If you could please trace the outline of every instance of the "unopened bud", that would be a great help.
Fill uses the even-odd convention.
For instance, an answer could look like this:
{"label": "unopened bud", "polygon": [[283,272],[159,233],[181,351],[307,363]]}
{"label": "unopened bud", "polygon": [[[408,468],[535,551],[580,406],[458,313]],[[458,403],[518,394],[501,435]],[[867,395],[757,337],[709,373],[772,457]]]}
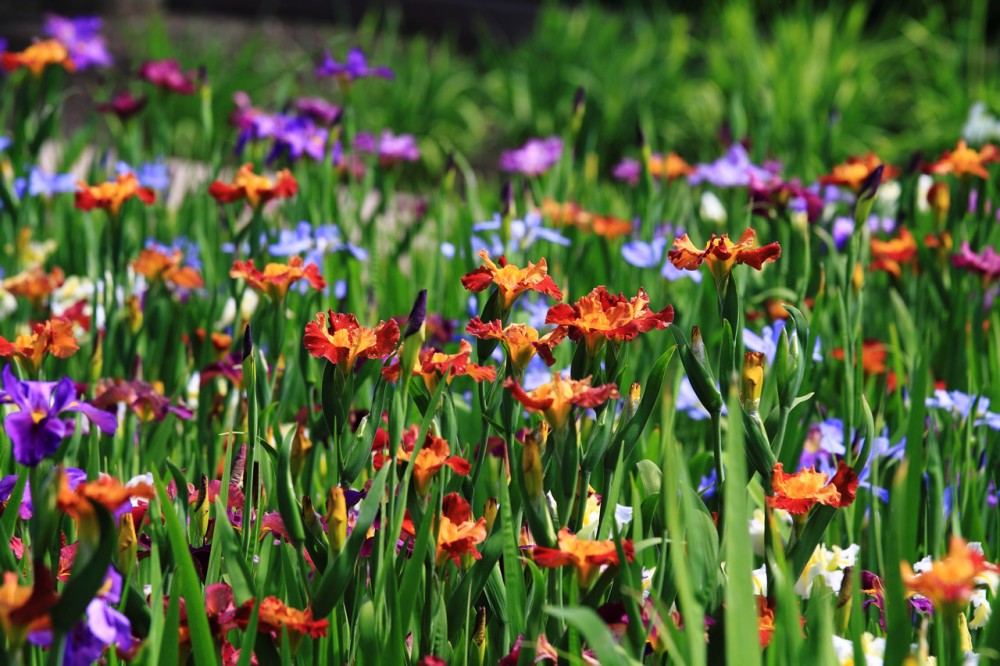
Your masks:
{"label": "unopened bud", "polygon": [[487,534],[491,532],[497,516],[498,514],[498,501],[496,497],[491,497],[486,500],[483,513],[486,523]]}
{"label": "unopened bud", "polygon": [[751,414],[758,411],[762,392],[764,375],[763,368],[764,356],[763,352],[745,352],[741,380],[741,399],[744,409]]}
{"label": "unopened bud", "polygon": [[691,350],[696,360],[707,367],[709,363],[707,356],[706,348],[699,327],[693,325],[691,333]]}
{"label": "unopened bud", "polygon": [[313,503],[312,498],[308,495],[302,496],[301,508],[302,518],[304,527],[313,535],[319,538],[323,537],[323,529]]}
{"label": "unopened bud", "polygon": [[119,569],[123,572],[128,570],[128,567],[136,561],[137,551],[137,534],[135,528],[133,515],[131,511],[126,511],[119,520],[118,543],[118,555],[117,557]]}
{"label": "unopened bud", "polygon": [[347,513],[346,498],[342,487],[335,486],[330,489],[327,501],[327,516],[328,538],[331,551],[335,557],[342,550],[347,538]]}
{"label": "unopened bud", "polygon": [[530,434],[526,437],[522,451],[522,471],[527,497],[531,500],[539,500],[543,495],[543,481],[542,464],[538,441],[535,435]]}
{"label": "unopened bud", "polygon": [[626,397],[625,397],[622,409],[621,418],[622,423],[627,422],[637,411],[641,398],[641,384],[638,382],[633,382]]}
{"label": "unopened bud", "polygon": [[138,333],[142,326],[144,318],[140,299],[134,293],[126,299],[127,318],[130,331],[134,334]]}
{"label": "unopened bud", "polygon": [[199,541],[204,543],[208,533],[209,521],[210,503],[208,500],[208,478],[206,474],[202,474],[197,496],[192,523]]}
{"label": "unopened bud", "polygon": [[940,182],[936,182],[930,188],[927,193],[927,202],[933,212],[935,220],[938,226],[942,226],[947,217],[950,207],[950,191],[946,183]]}
{"label": "unopened bud", "polygon": [[861,229],[867,220],[871,212],[880,185],[881,185],[884,169],[884,165],[880,164],[867,176],[860,187],[855,205],[854,217],[856,229]]}

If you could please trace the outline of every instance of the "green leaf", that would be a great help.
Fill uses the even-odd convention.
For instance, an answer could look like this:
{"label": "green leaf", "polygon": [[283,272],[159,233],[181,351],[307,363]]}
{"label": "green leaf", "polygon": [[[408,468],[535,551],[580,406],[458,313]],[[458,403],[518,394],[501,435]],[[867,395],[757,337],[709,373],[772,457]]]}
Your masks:
{"label": "green leaf", "polygon": [[[108,569],[116,549],[117,541],[117,533],[112,515],[105,507],[91,500],[86,500],[90,503],[98,524],[100,539],[87,559],[79,558],[74,564],[73,571],[59,599],[52,609],[51,614],[53,629],[58,633],[67,633],[84,613],[88,605],[106,581]],[[83,555],[88,549],[83,543],[78,554]]]}
{"label": "green leaf", "polygon": [[628,656],[616,642],[614,637],[607,625],[600,618],[594,610],[584,607],[562,607],[546,606],[543,611],[549,615],[563,620],[576,629],[582,634],[587,644],[595,653],[599,662],[604,666],[629,666],[641,664],[640,662]]}

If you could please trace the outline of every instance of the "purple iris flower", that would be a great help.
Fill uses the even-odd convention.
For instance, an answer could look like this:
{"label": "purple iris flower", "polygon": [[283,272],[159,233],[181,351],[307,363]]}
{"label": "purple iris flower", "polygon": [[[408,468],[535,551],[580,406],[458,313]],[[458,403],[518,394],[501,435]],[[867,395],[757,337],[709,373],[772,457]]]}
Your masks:
{"label": "purple iris flower", "polygon": [[[91,600],[86,609],[85,617],[78,622],[68,634],[62,664],[72,666],[85,666],[97,662],[109,647],[114,646],[126,650],[132,646],[132,635],[130,621],[114,607],[121,601],[123,583],[121,576],[113,567],[109,567],[106,582],[98,596]],[[32,644],[51,648],[53,635],[50,629],[29,633],[29,640]]]}
{"label": "purple iris flower", "polygon": [[298,98],[295,102],[295,108],[298,113],[308,117],[321,125],[331,125],[337,121],[341,116],[342,110],[339,106],[335,105],[320,97],[304,97]]}
{"label": "purple iris flower", "polygon": [[420,152],[414,136],[409,134],[395,135],[391,130],[384,130],[377,139],[373,134],[365,132],[359,133],[354,140],[354,148],[360,152],[378,155],[380,162],[386,165],[401,161],[407,161],[414,162],[420,160]]}
{"label": "purple iris flower", "polygon": [[193,73],[184,73],[178,60],[166,59],[165,60],[147,61],[141,66],[138,72],[139,77],[160,88],[184,95],[193,95],[197,89]]}
{"label": "purple iris flower", "polygon": [[[21,519],[26,521],[31,519],[33,515],[33,506],[29,479],[24,488],[18,515]],[[18,475],[9,475],[0,479],[0,502],[8,503],[18,480]],[[87,475],[84,470],[76,468],[66,468],[64,472],[70,489],[74,490],[79,484],[86,480]]]}
{"label": "purple iris flower", "polygon": [[546,172],[561,159],[563,151],[563,140],[555,135],[544,139],[531,139],[520,148],[504,151],[500,159],[500,167],[504,172],[519,173],[528,176],[538,176]]}
{"label": "purple iris flower", "polygon": [[77,180],[72,174],[49,174],[35,166],[30,172],[27,179],[21,178],[16,179],[14,183],[15,192],[20,198],[26,195],[50,197],[56,194],[74,193],[78,189]]}
{"label": "purple iris flower", "polygon": [[992,247],[986,247],[980,254],[972,251],[968,241],[963,241],[959,252],[952,256],[952,264],[956,267],[982,275],[988,281],[1000,279],[1000,254]]}
{"label": "purple iris flower", "polygon": [[9,365],[3,369],[3,389],[0,393],[0,404],[13,404],[20,410],[7,415],[4,421],[5,430],[13,443],[13,452],[16,462],[33,468],[43,459],[54,454],[65,437],[73,431],[74,420],[59,418],[60,414],[66,412],[78,412],[83,414],[106,434],[113,435],[118,427],[115,415],[78,400],[75,385],[68,376],[57,382],[21,381],[14,376]]}
{"label": "purple iris flower", "polygon": [[373,67],[369,66],[366,56],[359,48],[353,48],[348,53],[344,62],[340,63],[335,60],[329,52],[325,53],[323,59],[315,71],[317,78],[337,77],[348,82],[367,77],[379,77],[389,80],[395,78],[392,70],[385,66]]}
{"label": "purple iris flower", "polygon": [[689,181],[692,185],[696,185],[707,182],[717,187],[723,188],[746,187],[750,185],[752,178],[765,182],[779,174],[782,165],[771,162],[762,167],[753,164],[750,159],[745,147],[741,144],[735,142],[724,156],[714,162],[696,165],[694,173],[689,176]]}
{"label": "purple iris flower", "polygon": [[641,174],[641,163],[637,160],[633,158],[625,158],[613,168],[612,175],[614,179],[625,182],[634,188],[637,185]]}
{"label": "purple iris flower", "polygon": [[97,17],[89,16],[69,18],[49,13],[45,19],[43,31],[46,36],[56,39],[66,47],[77,70],[83,70],[97,66],[110,66],[113,61],[104,37],[100,33],[103,21]]}
{"label": "purple iris flower", "polygon": [[[0,152],[5,151],[12,143],[12,139],[8,137],[4,136],[0,136]],[[0,45],[0,51],[1,53],[4,49],[5,42],[4,45]]]}
{"label": "purple iris flower", "polygon": [[702,476],[699,481],[697,487],[697,492],[701,495],[703,499],[709,499],[715,496],[717,484],[717,472],[715,468],[712,468],[708,474]]}

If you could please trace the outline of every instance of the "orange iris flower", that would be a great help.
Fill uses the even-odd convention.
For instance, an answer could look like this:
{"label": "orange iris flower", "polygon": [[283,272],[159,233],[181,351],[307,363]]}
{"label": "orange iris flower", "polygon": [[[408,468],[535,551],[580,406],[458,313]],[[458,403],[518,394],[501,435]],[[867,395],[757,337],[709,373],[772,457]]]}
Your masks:
{"label": "orange iris flower", "polygon": [[204,282],[199,272],[190,266],[182,266],[183,253],[179,250],[175,250],[170,256],[154,248],[147,248],[142,251],[137,259],[132,262],[133,267],[137,273],[143,275],[152,283],[162,282],[169,283],[181,288],[192,289],[202,287]]}
{"label": "orange iris flower", "polygon": [[977,577],[985,573],[1000,573],[1000,568],[986,561],[982,554],[971,549],[965,541],[957,536],[952,536],[948,554],[942,559],[934,561],[929,569],[917,575],[906,561],[900,564],[903,581],[909,591],[927,597],[937,610],[950,609],[958,612],[967,606],[974,591]]}
{"label": "orange iris flower", "polygon": [[871,270],[882,270],[898,278],[902,274],[901,264],[913,261],[917,254],[917,246],[914,236],[906,227],[900,227],[898,237],[885,241],[875,238],[871,238]]}
{"label": "orange iris flower", "polygon": [[792,514],[805,514],[817,503],[839,508],[848,506],[854,501],[859,480],[856,473],[841,460],[832,479],[822,472],[816,472],[814,468],[804,469],[792,474],[785,474],[782,463],[775,464],[771,482],[773,495],[767,497],[767,502],[771,507],[785,510]]}
{"label": "orange iris flower", "polygon": [[284,299],[290,286],[302,279],[307,279],[310,285],[317,290],[321,290],[326,287],[326,283],[315,264],[311,263],[304,266],[304,260],[300,257],[292,257],[288,264],[268,263],[262,272],[256,268],[252,259],[245,261],[234,261],[229,277],[238,278],[243,278],[252,289],[277,301]]}
{"label": "orange iris flower", "polygon": [[[440,520],[437,526],[437,540],[436,563],[439,567],[451,559],[457,566],[461,566],[461,559],[465,554],[476,560],[483,558],[475,546],[485,541],[487,534],[485,517],[474,521],[469,503],[457,493],[450,493],[443,498]],[[402,531],[411,538],[416,537],[416,530],[409,515],[403,520]]]}
{"label": "orange iris flower", "polygon": [[[539,567],[553,568],[571,565],[576,568],[581,588],[588,588],[603,565],[619,565],[619,556],[613,540],[595,541],[580,539],[564,526],[558,533],[558,548],[550,548],[536,546],[533,550],[534,561]],[[632,540],[622,540],[622,548],[629,563],[635,558]]]}
{"label": "orange iris flower", "polygon": [[400,337],[399,327],[395,320],[383,321],[373,328],[361,327],[354,314],[340,314],[330,310],[328,314],[329,323],[327,323],[327,314],[322,312],[318,313],[315,320],[306,325],[303,342],[310,354],[317,358],[325,358],[332,363],[338,364],[346,371],[353,369],[358,359],[384,359],[395,349]]}
{"label": "orange iris flower", "polygon": [[60,510],[75,518],[82,518],[92,515],[93,510],[92,503],[101,505],[110,512],[114,513],[132,498],[151,499],[154,495],[153,487],[146,483],[140,482],[130,486],[126,486],[111,476],[101,476],[97,480],[81,482],[75,489],[71,489],[66,475],[62,473],[57,498],[57,505]]}
{"label": "orange iris flower", "polygon": [[695,169],[675,152],[671,152],[664,156],[657,154],[652,154],[647,162],[647,167],[651,175],[655,178],[664,178],[669,181],[672,181],[679,177],[691,174]]}
{"label": "orange iris flower", "polygon": [[[458,475],[467,475],[471,470],[471,465],[465,458],[450,455],[450,446],[447,440],[428,433],[421,449],[413,463],[417,490],[422,495],[426,495],[433,479],[443,467],[448,466]],[[403,433],[402,445],[397,453],[397,462],[410,462],[419,434],[419,427],[414,425]],[[385,453],[377,452],[374,457],[374,468],[379,471],[389,459]]]}
{"label": "orange iris flower", "polygon": [[557,328],[541,337],[534,327],[524,324],[516,323],[503,328],[500,319],[485,324],[477,315],[469,322],[466,329],[468,333],[480,339],[498,339],[504,346],[512,364],[522,370],[526,367],[531,358],[537,353],[549,367],[556,363],[551,351],[566,337],[565,329]]}
{"label": "orange iris flower", "polygon": [[0,335],[0,357],[9,358],[14,357],[29,370],[29,374],[36,375],[46,353],[64,359],[70,357],[79,350],[79,346],[73,334],[74,322],[64,317],[53,317],[49,321],[32,323],[32,332],[27,335],[18,335],[12,343]]}
{"label": "orange iris flower", "polygon": [[483,265],[461,278],[462,286],[471,291],[480,292],[486,289],[492,284],[496,284],[499,292],[500,302],[504,310],[509,310],[519,295],[526,291],[534,291],[551,296],[557,300],[562,299],[562,293],[547,272],[547,265],[544,257],[536,264],[529,262],[526,268],[520,268],[507,262],[505,257],[501,256],[496,264],[491,260],[486,250],[481,250],[478,254],[483,260]]}
{"label": "orange iris flower", "polygon": [[592,232],[598,235],[611,239],[631,233],[633,229],[631,222],[610,216],[597,214],[587,210],[573,202],[561,203],[546,197],[542,202],[541,214],[558,224],[574,226],[583,231]]}
{"label": "orange iris flower", "polygon": [[781,246],[776,242],[760,247],[756,247],[756,232],[751,228],[747,228],[738,241],[734,244],[725,233],[720,238],[713,234],[703,250],[696,247],[686,233],[673,241],[673,248],[668,253],[669,260],[678,270],[697,270],[705,261],[717,283],[722,282],[728,277],[735,264],[749,265],[756,270],[761,270],[764,263],[774,263],[781,255]]}
{"label": "orange iris flower", "polygon": [[0,588],[0,625],[12,646],[19,645],[29,632],[50,629],[49,611],[58,599],[48,570],[42,567],[35,574],[34,586],[23,586],[19,584],[19,575],[14,572],[4,572],[2,584]]}
{"label": "orange iris flower", "polygon": [[267,177],[255,174],[251,163],[246,163],[241,166],[232,182],[228,183],[218,180],[214,181],[209,188],[209,192],[219,203],[231,203],[245,199],[251,206],[255,208],[276,198],[290,198],[297,193],[298,185],[296,180],[287,169],[279,171],[274,181]]}
{"label": "orange iris flower", "polygon": [[55,267],[51,273],[47,273],[40,267],[36,266],[4,280],[2,284],[3,288],[14,296],[27,298],[36,305],[41,305],[44,299],[63,284],[65,280],[65,275],[61,268]]}
{"label": "orange iris flower", "polygon": [[820,177],[819,182],[824,185],[836,185],[848,187],[857,192],[864,182],[879,165],[884,166],[882,178],[883,183],[899,176],[899,170],[882,162],[874,153],[870,152],[861,157],[852,156],[848,158],[846,162],[833,167],[831,174]]}
{"label": "orange iris flower", "polygon": [[936,174],[944,174],[951,173],[958,177],[973,176],[988,180],[990,176],[984,165],[1000,161],[1000,152],[991,144],[984,146],[978,151],[968,147],[964,140],[959,140],[954,151],[946,151],[940,160],[929,166],[929,172]]}
{"label": "orange iris flower", "polygon": [[756,595],[756,604],[758,623],[759,637],[761,649],[767,648],[772,638],[775,627],[774,621],[775,615],[773,610],[769,605],[766,596]]}
{"label": "orange iris flower", "polygon": [[551,381],[530,391],[525,391],[521,385],[512,379],[507,379],[503,385],[511,391],[513,397],[520,402],[529,412],[543,415],[547,423],[554,429],[560,429],[566,422],[574,405],[586,408],[593,408],[603,404],[608,400],[618,398],[619,394],[616,384],[607,384],[595,387],[591,387],[591,378],[587,377],[582,380],[564,379],[560,373],[554,372]]}
{"label": "orange iris flower", "polygon": [[669,306],[658,312],[650,311],[648,294],[640,287],[636,297],[628,298],[621,294],[613,295],[603,286],[599,286],[573,304],[559,304],[549,309],[545,322],[565,328],[574,343],[585,339],[589,353],[593,356],[606,340],[629,341],[641,333],[655,329],[662,329],[671,324],[674,316],[673,307]]}
{"label": "orange iris flower", "polygon": [[79,188],[75,196],[75,207],[81,210],[88,211],[99,207],[112,215],[117,215],[125,202],[134,196],[148,206],[156,201],[156,194],[152,189],[141,187],[135,173],[119,174],[115,180],[103,182],[97,185],[89,185],[82,180],[78,184]]}
{"label": "orange iris flower", "polygon": [[[456,354],[448,354],[429,348],[421,351],[420,355],[414,367],[413,374],[422,376],[428,391],[433,393],[436,389],[440,378],[444,377],[449,384],[456,376],[470,376],[475,382],[488,381],[493,382],[496,377],[496,371],[494,367],[480,365],[469,362],[472,350],[471,344],[466,340],[461,340],[459,350]],[[383,368],[382,373],[385,380],[394,382],[399,379],[400,367],[398,362]]]}
{"label": "orange iris flower", "polygon": [[[865,373],[874,375],[885,373],[887,369],[886,362],[888,352],[885,346],[881,341],[875,340],[865,340],[862,345],[862,366]],[[836,348],[832,350],[831,355],[835,360],[844,361],[844,352],[843,348]]]}
{"label": "orange iris flower", "polygon": [[[290,634],[293,648],[305,634],[313,638],[318,638],[326,635],[329,623],[327,619],[314,620],[310,607],[301,610],[286,606],[278,597],[268,596],[261,600],[257,628],[258,633],[269,635],[276,640],[280,640],[283,628]],[[237,610],[236,622],[244,631],[249,624],[255,601],[251,599],[246,602]]]}
{"label": "orange iris flower", "polygon": [[48,65],[60,65],[68,71],[75,71],[75,65],[65,45],[54,39],[36,42],[21,52],[4,52],[0,58],[0,65],[6,71],[10,72],[22,68],[27,68],[38,78]]}

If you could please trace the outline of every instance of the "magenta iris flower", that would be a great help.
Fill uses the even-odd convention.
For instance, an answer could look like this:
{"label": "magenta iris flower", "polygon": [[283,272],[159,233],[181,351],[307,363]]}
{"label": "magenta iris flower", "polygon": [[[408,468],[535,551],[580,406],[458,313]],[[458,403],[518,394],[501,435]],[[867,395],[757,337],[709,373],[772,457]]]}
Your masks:
{"label": "magenta iris flower", "polygon": [[394,135],[390,130],[383,130],[380,136],[376,138],[373,134],[365,132],[359,133],[355,138],[353,147],[360,152],[377,154],[381,163],[387,165],[401,161],[418,161],[420,157],[420,152],[414,136],[409,134]]}
{"label": "magenta iris flower", "polygon": [[752,178],[765,182],[778,175],[781,169],[781,164],[770,163],[762,167],[752,163],[746,149],[742,144],[737,143],[732,145],[724,156],[713,162],[696,165],[694,173],[689,177],[689,181],[693,186],[706,182],[721,188],[746,187],[750,185]]}
{"label": "magenta iris flower", "polygon": [[1000,279],[1000,254],[992,247],[987,247],[980,253],[973,252],[967,240],[963,242],[959,252],[952,256],[952,265],[980,275],[987,281]]}
{"label": "magenta iris flower", "polygon": [[104,37],[100,33],[103,24],[100,18],[91,16],[69,18],[54,14],[47,14],[43,30],[46,36],[56,39],[66,47],[77,70],[84,70],[92,67],[112,65],[113,61]]}
{"label": "magenta iris flower", "polygon": [[0,404],[13,404],[18,410],[6,416],[4,422],[5,430],[12,441],[14,458],[19,464],[34,467],[43,459],[52,455],[57,451],[63,439],[73,431],[74,420],[60,418],[60,414],[67,412],[78,412],[83,414],[95,425],[108,435],[114,434],[117,427],[116,416],[77,399],[77,392],[73,381],[67,377],[57,382],[21,381],[15,377],[8,365],[3,372],[3,388],[0,392]]}
{"label": "magenta iris flower", "polygon": [[621,162],[616,165],[612,171],[612,175],[614,179],[625,182],[634,187],[638,184],[641,174],[641,164],[638,160],[631,158],[624,158]]}
{"label": "magenta iris flower", "polygon": [[196,88],[193,75],[182,71],[180,63],[176,60],[170,59],[147,61],[141,66],[138,73],[139,77],[160,88],[173,91],[179,94],[187,95],[194,94]]}
{"label": "magenta iris flower", "polygon": [[330,125],[335,123],[341,116],[342,110],[339,106],[335,105],[320,97],[302,97],[295,100],[295,108],[298,113],[308,117],[320,125]]}
{"label": "magenta iris flower", "polygon": [[520,148],[503,152],[500,161],[500,167],[504,172],[520,173],[527,176],[537,176],[546,172],[561,158],[563,150],[563,140],[556,136],[543,139],[531,139]]}
{"label": "magenta iris flower", "polygon": [[348,53],[344,63],[337,62],[329,52],[325,53],[323,59],[315,71],[316,76],[320,78],[335,77],[351,82],[357,79],[369,77],[379,77],[389,80],[394,78],[393,70],[383,66],[373,67],[369,66],[366,56],[360,49],[354,48]]}

